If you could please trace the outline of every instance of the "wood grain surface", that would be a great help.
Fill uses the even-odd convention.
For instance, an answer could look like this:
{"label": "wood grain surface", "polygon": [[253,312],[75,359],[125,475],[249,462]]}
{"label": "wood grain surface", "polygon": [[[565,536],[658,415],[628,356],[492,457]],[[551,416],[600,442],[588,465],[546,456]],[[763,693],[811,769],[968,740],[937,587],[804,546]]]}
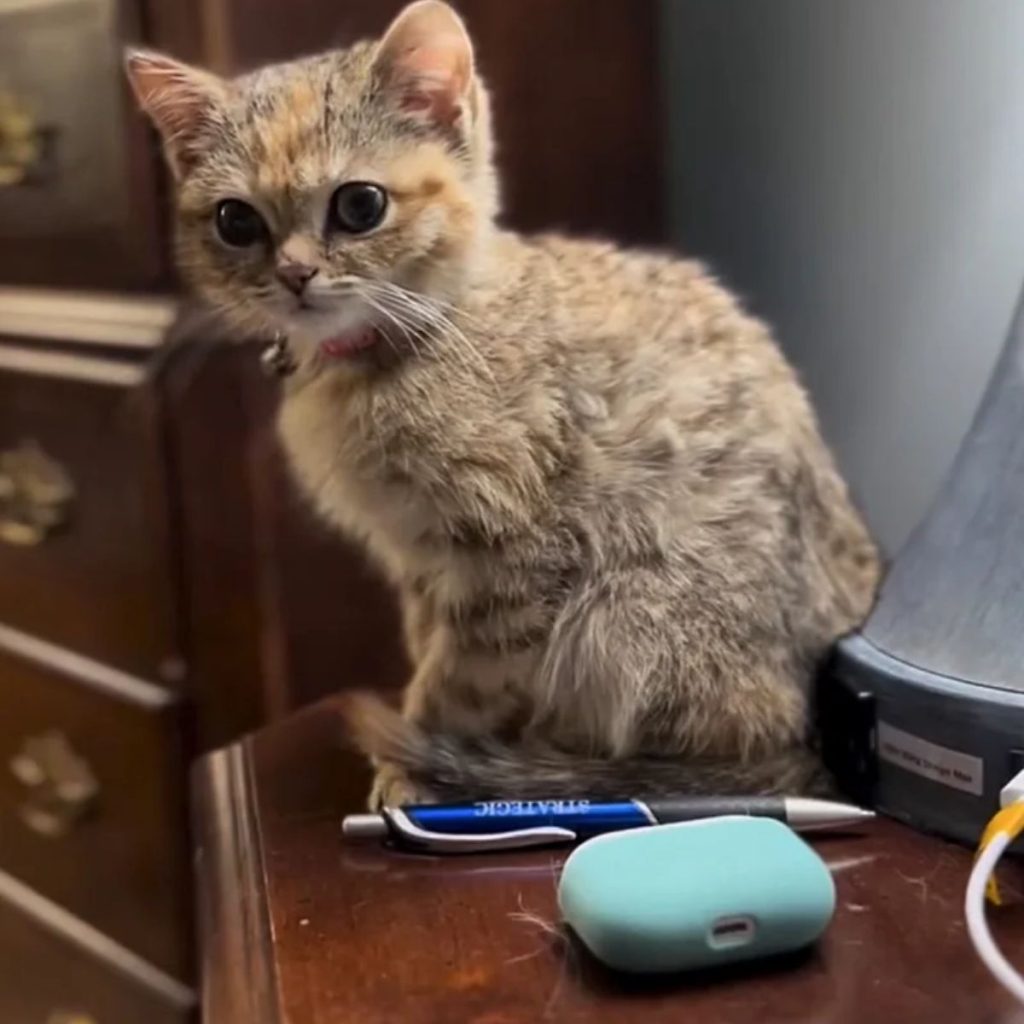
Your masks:
{"label": "wood grain surface", "polygon": [[[208,1020],[221,1024],[287,1021],[291,1024],[532,1024],[540,1022],[738,1024],[742,1022],[861,1024],[960,1024],[1016,1020],[1011,1002],[974,957],[962,921],[962,900],[971,852],[880,820],[863,835],[817,839],[815,845],[833,871],[838,891],[837,914],[822,943],[809,953],[753,967],[650,981],[617,977],[599,967],[557,924],[556,883],[565,852],[541,851],[441,859],[343,843],[338,826],[343,812],[360,809],[367,775],[359,761],[342,747],[337,714],[325,703],[211,758],[198,778],[198,823],[207,935],[249,934],[247,968],[255,983],[247,987],[221,942],[206,944],[204,1005]],[[1016,863],[1004,871],[1010,904],[994,914],[997,937],[1012,960],[1024,964],[1024,875]],[[237,877],[254,861],[263,866],[259,887],[242,900],[223,897],[216,879]],[[232,762],[248,782],[234,790],[212,785]],[[248,823],[227,846],[215,838],[240,817]]]}

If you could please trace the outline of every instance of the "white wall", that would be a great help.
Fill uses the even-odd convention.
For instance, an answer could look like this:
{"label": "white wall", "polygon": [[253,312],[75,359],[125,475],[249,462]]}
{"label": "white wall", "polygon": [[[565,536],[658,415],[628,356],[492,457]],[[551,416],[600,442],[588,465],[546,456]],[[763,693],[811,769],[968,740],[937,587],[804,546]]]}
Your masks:
{"label": "white wall", "polygon": [[972,414],[1005,333],[1024,274],[1024,0],[663,0],[675,238],[685,251],[704,256],[775,328],[814,395],[827,434],[886,548],[893,550],[923,513]]}

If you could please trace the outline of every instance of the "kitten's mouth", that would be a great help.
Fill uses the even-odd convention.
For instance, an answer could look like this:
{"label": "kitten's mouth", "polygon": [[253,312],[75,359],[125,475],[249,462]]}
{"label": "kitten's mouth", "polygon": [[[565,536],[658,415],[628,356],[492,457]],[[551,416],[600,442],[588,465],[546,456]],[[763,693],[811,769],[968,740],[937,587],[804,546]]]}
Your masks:
{"label": "kitten's mouth", "polygon": [[329,360],[343,360],[374,345],[380,339],[377,329],[372,326],[364,326],[326,339],[320,342],[318,348],[319,354]]}

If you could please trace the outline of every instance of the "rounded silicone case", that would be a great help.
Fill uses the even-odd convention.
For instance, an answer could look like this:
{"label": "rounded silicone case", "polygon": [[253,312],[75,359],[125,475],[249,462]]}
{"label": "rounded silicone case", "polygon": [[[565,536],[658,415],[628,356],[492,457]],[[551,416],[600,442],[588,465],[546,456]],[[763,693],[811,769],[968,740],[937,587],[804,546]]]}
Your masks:
{"label": "rounded silicone case", "polygon": [[832,877],[820,857],[786,825],[768,818],[723,817],[608,834],[582,844],[566,860],[559,886],[559,903],[564,919],[596,957],[613,968],[633,972],[669,972],[762,957],[800,948],[818,939],[830,920],[836,903]]}

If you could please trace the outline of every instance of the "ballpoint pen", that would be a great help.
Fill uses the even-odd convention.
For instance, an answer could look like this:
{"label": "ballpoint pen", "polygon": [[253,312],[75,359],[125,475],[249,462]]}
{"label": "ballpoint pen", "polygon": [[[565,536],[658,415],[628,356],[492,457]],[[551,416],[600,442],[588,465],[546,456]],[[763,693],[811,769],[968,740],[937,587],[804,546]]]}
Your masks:
{"label": "ballpoint pen", "polygon": [[778,819],[797,831],[849,829],[874,817],[873,812],[848,804],[806,797],[681,797],[601,801],[582,799],[520,800],[491,800],[465,804],[423,805],[384,808],[380,813],[348,815],[342,822],[344,836],[355,839],[390,838],[403,847],[424,851],[452,853],[524,848],[534,846],[571,843],[613,831],[729,815],[761,816]]}

